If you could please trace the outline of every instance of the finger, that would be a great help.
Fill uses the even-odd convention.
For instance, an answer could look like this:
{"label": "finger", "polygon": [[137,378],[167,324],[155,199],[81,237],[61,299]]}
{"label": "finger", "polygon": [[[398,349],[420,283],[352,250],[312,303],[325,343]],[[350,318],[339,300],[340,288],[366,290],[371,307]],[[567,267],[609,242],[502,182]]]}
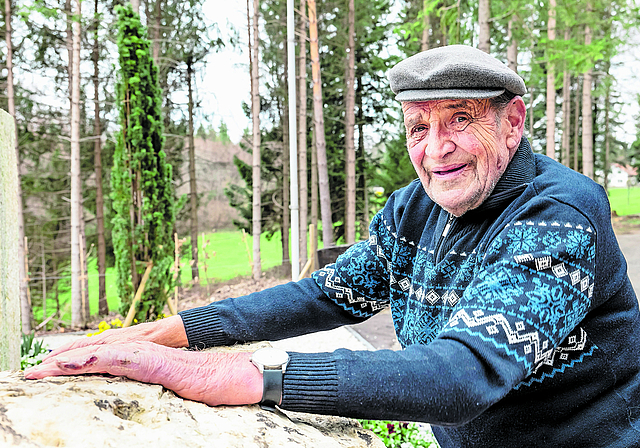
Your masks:
{"label": "finger", "polygon": [[111,329],[94,336],[80,338],[65,344],[60,347],[53,350],[42,360],[45,361],[62,353],[84,347],[104,345],[104,344],[126,342],[131,341],[136,339],[131,334],[131,329]]}
{"label": "finger", "polygon": [[92,345],[97,345],[105,343],[98,338],[94,339],[88,337],[75,340],[67,343],[57,348],[52,350],[43,360],[44,363],[51,358],[59,355],[62,353],[72,350]]}
{"label": "finger", "polygon": [[46,361],[25,371],[25,379],[40,379],[48,376],[71,375],[94,373],[106,373],[118,376],[126,376],[132,379],[147,381],[153,368],[150,367],[156,364],[155,361],[161,360],[161,355],[157,352],[155,344],[135,342],[131,343],[82,347],[67,351],[61,355],[49,357]]}
{"label": "finger", "polygon": [[25,379],[39,379],[50,376],[71,375],[85,373],[92,373],[90,368],[98,363],[98,356],[94,353],[78,353],[70,352],[70,356],[59,356],[54,358],[50,358],[46,363],[44,362],[38,365],[25,370]]}

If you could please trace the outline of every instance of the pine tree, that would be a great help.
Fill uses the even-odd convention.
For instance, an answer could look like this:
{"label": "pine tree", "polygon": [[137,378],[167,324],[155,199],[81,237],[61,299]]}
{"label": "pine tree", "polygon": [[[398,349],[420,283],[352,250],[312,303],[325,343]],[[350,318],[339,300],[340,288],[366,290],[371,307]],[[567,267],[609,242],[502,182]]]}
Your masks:
{"label": "pine tree", "polygon": [[135,315],[139,321],[156,318],[162,312],[172,277],[170,271],[173,261],[174,196],[171,182],[172,170],[166,159],[161,111],[161,94],[157,82],[157,68],[150,56],[150,44],[138,15],[133,12],[130,4],[117,7],[118,21],[118,41],[120,68],[118,90],[121,129],[118,134],[112,174],[113,205],[116,215],[113,220],[113,235],[119,290],[122,305],[121,312],[126,313],[131,304],[134,293],[140,285],[141,273],[149,263],[153,263],[153,268]]}

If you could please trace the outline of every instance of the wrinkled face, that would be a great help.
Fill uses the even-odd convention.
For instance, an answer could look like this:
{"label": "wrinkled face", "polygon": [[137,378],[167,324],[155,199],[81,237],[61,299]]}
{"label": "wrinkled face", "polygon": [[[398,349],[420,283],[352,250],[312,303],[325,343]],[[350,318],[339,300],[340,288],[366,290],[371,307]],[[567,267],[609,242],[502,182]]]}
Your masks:
{"label": "wrinkled face", "polygon": [[[426,192],[433,201],[455,216],[460,216],[469,210],[476,208],[490,195],[517,149],[522,133],[521,125],[517,136],[514,132],[515,120],[510,116],[514,100],[502,112],[496,112],[487,100],[440,100],[421,102],[406,102],[402,104],[407,135],[407,145],[410,158]],[[520,107],[519,114],[524,112],[524,103]]]}

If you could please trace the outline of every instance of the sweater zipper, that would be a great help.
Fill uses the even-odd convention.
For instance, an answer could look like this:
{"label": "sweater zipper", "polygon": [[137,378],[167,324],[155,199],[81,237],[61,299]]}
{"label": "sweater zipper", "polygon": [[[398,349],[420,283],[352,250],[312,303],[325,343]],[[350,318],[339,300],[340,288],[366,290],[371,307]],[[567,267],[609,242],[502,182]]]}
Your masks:
{"label": "sweater zipper", "polygon": [[436,253],[436,262],[439,262],[441,257],[439,255],[442,245],[446,238],[449,232],[453,222],[454,217],[450,212],[448,218],[448,219],[446,224],[443,230],[437,245],[435,255]]}

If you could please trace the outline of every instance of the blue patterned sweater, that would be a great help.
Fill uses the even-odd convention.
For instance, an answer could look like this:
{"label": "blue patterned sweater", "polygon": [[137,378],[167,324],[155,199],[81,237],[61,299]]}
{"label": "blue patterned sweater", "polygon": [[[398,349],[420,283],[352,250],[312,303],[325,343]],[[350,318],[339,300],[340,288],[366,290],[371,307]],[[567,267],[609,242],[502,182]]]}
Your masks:
{"label": "blue patterned sweater", "polygon": [[290,353],[291,361],[284,378],[283,409],[375,419],[394,419],[430,422],[442,447],[640,447],[640,323],[638,303],[626,272],[626,264],[612,230],[607,196],[596,183],[546,157],[533,154],[525,138],[492,195],[479,208],[455,219],[429,199],[418,180],[394,194],[370,225],[370,238],[352,247],[334,263],[316,272],[308,279],[181,313],[191,346],[200,347],[254,340],[273,340],[359,322],[390,305],[401,351],[357,352],[345,350],[315,354]]}

